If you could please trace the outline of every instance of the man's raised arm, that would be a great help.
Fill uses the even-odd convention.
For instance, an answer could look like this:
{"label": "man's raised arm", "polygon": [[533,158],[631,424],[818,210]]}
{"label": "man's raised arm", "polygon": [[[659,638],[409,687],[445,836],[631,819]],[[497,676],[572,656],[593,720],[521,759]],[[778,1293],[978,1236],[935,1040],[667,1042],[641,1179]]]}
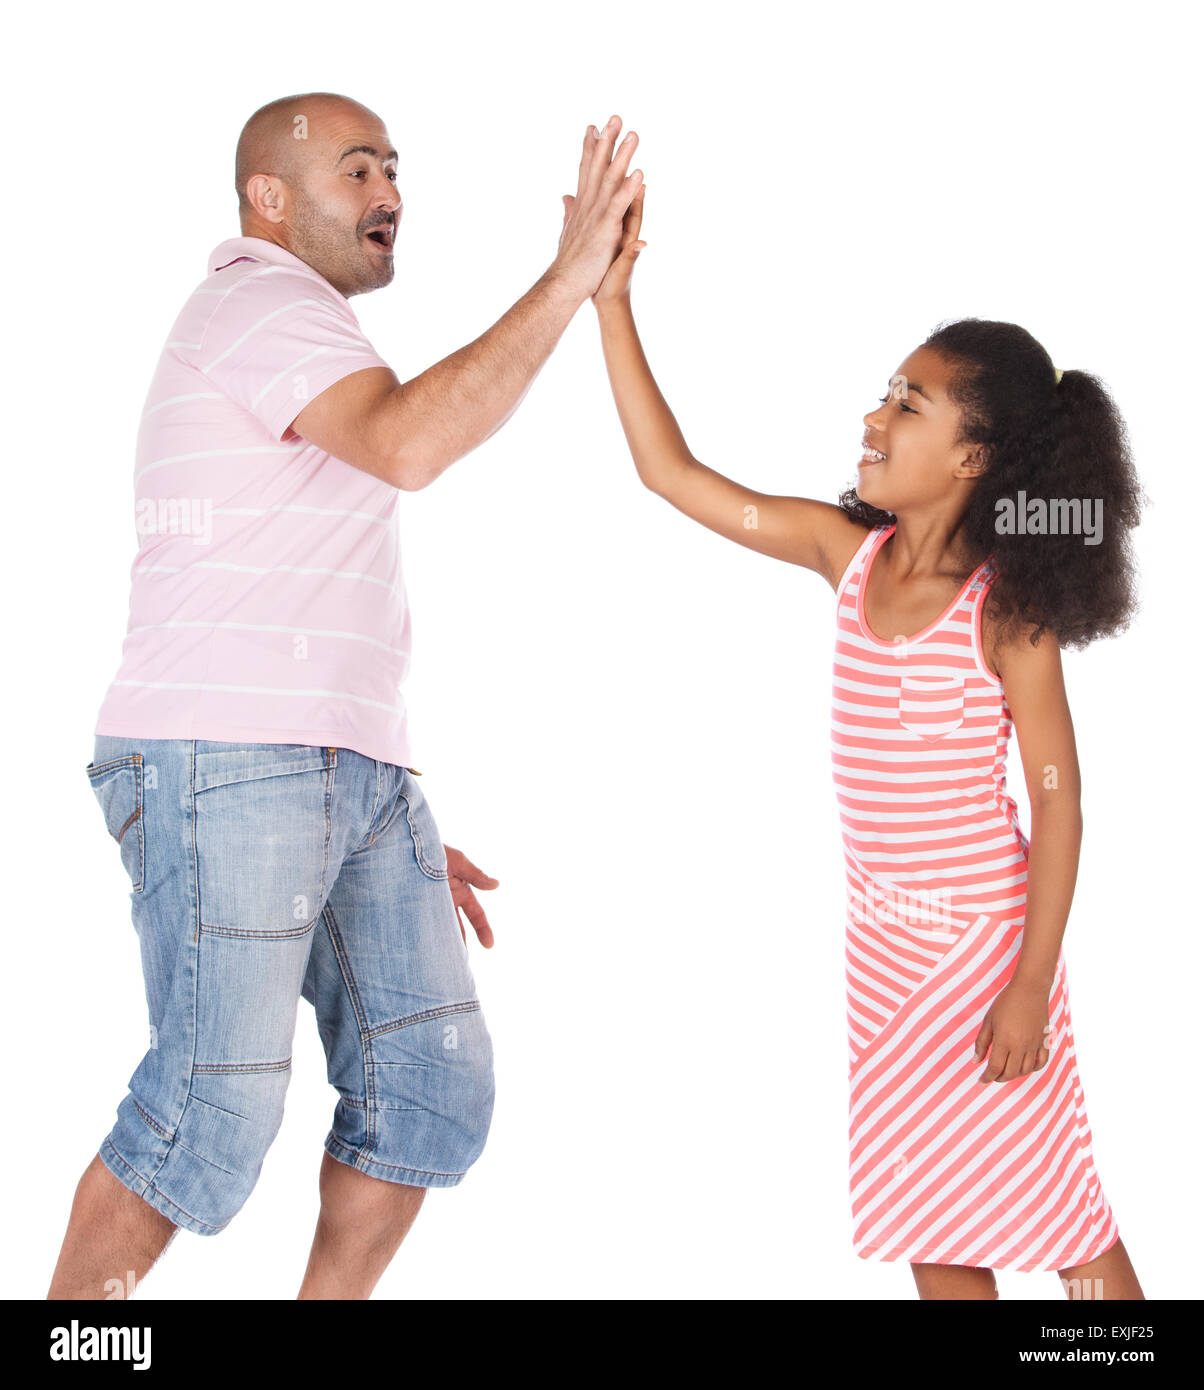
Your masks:
{"label": "man's raised arm", "polygon": [[350,374],[321,393],[300,411],[291,428],[330,454],[401,489],[418,491],[487,439],[510,418],[581,304],[597,289],[622,242],[623,218],[641,182],[641,173],[625,174],[638,140],[633,131],[614,149],[621,120],[613,116],[600,134],[586,130],[577,192],[565,217],[557,257],[537,283],[481,336],[404,384],[388,368],[374,367]]}

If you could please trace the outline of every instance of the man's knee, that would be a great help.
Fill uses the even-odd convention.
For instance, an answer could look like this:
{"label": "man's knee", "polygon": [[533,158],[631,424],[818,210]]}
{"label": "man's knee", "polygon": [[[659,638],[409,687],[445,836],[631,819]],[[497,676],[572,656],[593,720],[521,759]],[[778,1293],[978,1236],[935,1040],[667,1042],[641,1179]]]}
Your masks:
{"label": "man's knee", "polygon": [[491,1124],[495,1098],[495,1085],[492,1043],[480,1008],[472,1012],[443,1019],[440,1028],[440,1046],[448,1063],[442,1074],[441,1089],[448,1099],[448,1109],[460,1134],[463,1147],[460,1171],[464,1171],[478,1159],[483,1151]]}
{"label": "man's knee", "polygon": [[482,1154],[490,1128],[495,1096],[492,1042],[479,1005],[444,1012],[374,1035],[370,1047],[372,1084],[368,1096],[344,1090],[328,1145],[333,1155],[369,1173],[395,1181],[425,1186],[454,1185]]}
{"label": "man's knee", "polygon": [[169,1155],[155,1181],[185,1210],[216,1231],[222,1229],[242,1208],[256,1184],[267,1152],[279,1131],[291,1069],[290,1064],[247,1064],[246,1068],[196,1069],[190,1093],[174,1136]]}

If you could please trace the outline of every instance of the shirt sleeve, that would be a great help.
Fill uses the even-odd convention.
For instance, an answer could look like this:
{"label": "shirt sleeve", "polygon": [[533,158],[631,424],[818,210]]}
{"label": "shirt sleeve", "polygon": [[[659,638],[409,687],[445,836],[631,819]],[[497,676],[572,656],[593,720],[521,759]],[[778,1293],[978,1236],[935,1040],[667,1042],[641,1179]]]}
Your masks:
{"label": "shirt sleeve", "polygon": [[257,418],[275,441],[281,441],[306,403],[343,377],[367,368],[388,366],[364,336],[350,308],[335,289],[323,287],[302,274],[261,272],[248,274],[225,294],[206,324],[194,362],[217,389]]}

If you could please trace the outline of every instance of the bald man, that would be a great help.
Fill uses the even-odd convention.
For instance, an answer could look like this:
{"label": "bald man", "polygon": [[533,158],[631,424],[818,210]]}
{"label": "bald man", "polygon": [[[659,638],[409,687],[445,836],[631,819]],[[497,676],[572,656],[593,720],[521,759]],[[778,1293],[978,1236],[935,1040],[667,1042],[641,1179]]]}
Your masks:
{"label": "bald man", "polygon": [[567,197],[557,256],[537,283],[478,339],[403,384],[365,339],[348,299],[390,284],[401,208],[397,150],[379,117],[336,93],[286,96],[258,110],[243,127],[235,159],[241,235],[219,245],[168,335],[141,418],[134,468],[138,547],[122,661],[101,707],[87,775],[129,878],[152,1032],[111,1130],[79,1183],[49,1297],[93,1299],[128,1296],[180,1227],[205,1236],[223,1230],[249,1196],[282,1118],[299,996],[313,1003],[337,1101],[319,1172],[320,1213],[300,1298],[367,1298],[409,1229],[428,1188],[458,1185],[483,1149],[493,1108],[492,1047],[469,965],[461,907],[486,948],[493,936],[473,889],[497,884],[442,839],[414,769],[401,686],[409,663],[410,625],[394,522],[399,492],[422,489],[501,427],[514,411],[580,305],[595,292],[618,251],[641,173],[626,171],[637,140],[630,131],[616,149],[620,118],[586,131],[575,197]]}

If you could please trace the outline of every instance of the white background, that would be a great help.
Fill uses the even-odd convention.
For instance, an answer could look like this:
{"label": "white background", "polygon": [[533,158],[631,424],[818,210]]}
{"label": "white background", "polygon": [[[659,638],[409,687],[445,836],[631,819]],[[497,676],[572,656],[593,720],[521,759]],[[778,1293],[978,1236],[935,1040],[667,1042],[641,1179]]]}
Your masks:
{"label": "white background", "polygon": [[[315,88],[352,94],[382,115],[398,148],[404,207],[393,286],[352,302],[369,337],[404,380],[478,335],[540,276],[553,258],[585,127],[616,112],[638,133],[648,201],[633,299],[651,364],[696,456],[757,488],[833,499],[854,478],[863,421],[898,364],[941,319],[969,315],[1023,323],[1063,366],[1099,373],[1122,406],[1151,506],[1137,537],[1143,611],[1128,634],[1064,658],[1084,783],[1085,842],[1066,946],[1080,1064],[1100,1176],[1148,1296],[1200,1297],[1198,998],[1200,977],[1197,526],[1189,497],[1201,465],[1197,60],[1201,35],[1183,4],[958,4],[405,4],[356,8],[294,3],[52,7],[17,24],[7,93],[7,545],[5,1084],[3,1170],[8,1217],[0,1296],[44,1295],[77,1179],[105,1132],[146,1042],[147,1019],[124,874],[84,776],[96,712],[119,659],[135,540],[131,477],[136,423],[162,340],[216,243],[237,233],[232,152],[242,121],[267,99]],[[377,1297],[914,1297],[910,1270],[853,1256],[847,1207],[842,858],[827,744],[834,596],[814,573],[765,560],[692,524],[639,485],[610,399],[592,306],[585,305],[506,429],[402,506],[403,551],[414,620],[413,755],[444,836],[503,882],[486,900],[499,944],[472,959],[497,1052],[498,1104],[487,1151],[459,1189],[433,1192]],[[293,1297],[313,1230],[320,1145],[334,1107],[310,1008],[301,1002],[287,1115],[254,1194],[229,1229],[213,1239],[181,1233],[142,1291],[159,1299]],[[1001,1275],[1003,1297],[1061,1298],[1056,1274]],[[1016,749],[1010,787],[1028,816]]]}

